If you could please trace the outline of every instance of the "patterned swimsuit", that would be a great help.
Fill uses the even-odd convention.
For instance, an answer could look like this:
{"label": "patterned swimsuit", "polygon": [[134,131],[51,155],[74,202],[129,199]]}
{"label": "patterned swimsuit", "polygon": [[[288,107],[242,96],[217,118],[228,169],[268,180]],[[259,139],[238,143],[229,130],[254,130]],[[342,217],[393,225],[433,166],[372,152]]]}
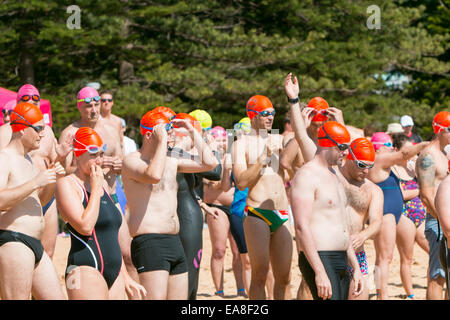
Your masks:
{"label": "patterned swimsuit", "polygon": [[[415,224],[416,228],[418,228],[424,220],[425,216],[426,210],[420,198],[416,197],[408,201],[404,201],[403,206],[402,214],[409,219]],[[400,185],[403,190],[414,190],[418,189],[417,181],[415,177],[414,179],[410,180],[400,180]]]}

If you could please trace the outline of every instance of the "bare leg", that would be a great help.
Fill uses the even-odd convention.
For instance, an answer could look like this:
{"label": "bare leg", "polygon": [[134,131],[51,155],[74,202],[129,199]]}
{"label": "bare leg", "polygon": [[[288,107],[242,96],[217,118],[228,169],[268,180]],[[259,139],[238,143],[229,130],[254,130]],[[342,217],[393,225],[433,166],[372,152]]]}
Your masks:
{"label": "bare leg", "polygon": [[443,290],[445,283],[445,278],[439,276],[435,279],[429,279],[427,290],[426,299],[429,300],[443,300]]}
{"label": "bare leg", "polygon": [[409,218],[405,218],[400,220],[397,226],[397,234],[396,241],[398,250],[400,257],[400,274],[403,285],[405,291],[407,296],[413,295],[413,289],[411,269],[412,262],[413,258],[415,238],[416,234],[416,228],[413,222]]}
{"label": "bare leg", "polygon": [[[146,300],[166,300],[167,298],[168,285],[169,275],[168,271],[162,270],[158,270],[156,271],[151,271],[139,273],[140,284],[143,285],[147,292]],[[186,292],[187,295],[187,289]]]}
{"label": "bare leg", "polygon": [[274,277],[271,263],[269,263],[269,267],[267,275],[266,286],[267,300],[274,300],[274,285],[275,281]]}
{"label": "bare leg", "polygon": [[44,217],[45,225],[41,240],[43,246],[45,251],[52,260],[56,244],[56,240],[58,231],[58,217],[56,205],[56,201],[53,201],[50,207],[47,211]]}
{"label": "bare leg", "polygon": [[168,288],[167,299],[170,300],[187,300],[188,296],[188,272],[185,272],[185,273],[174,275],[169,276],[168,284]]}
{"label": "bare leg", "polygon": [[423,223],[416,229],[416,233],[415,240],[420,247],[427,253],[429,254],[429,244],[425,236],[424,231],[425,227],[425,223]]}
{"label": "bare leg", "polygon": [[119,275],[116,279],[113,284],[109,290],[109,299],[112,300],[127,300],[127,294],[125,289],[125,285],[124,278],[122,270]]}
{"label": "bare leg", "polygon": [[245,291],[248,295],[250,286],[251,278],[251,266],[249,257],[248,253],[242,253],[244,254],[240,254],[242,266],[243,281],[244,283]]}
{"label": "bare leg", "polygon": [[224,212],[221,211],[216,219],[208,215],[207,220],[208,228],[210,236],[212,248],[212,252],[210,264],[211,272],[212,277],[216,291],[218,296],[224,297],[223,288],[223,282],[224,262],[226,250],[226,243],[230,227],[228,218]]}
{"label": "bare leg", "polygon": [[270,231],[268,225],[262,220],[251,216],[247,216],[244,221],[244,229],[246,242],[251,265],[251,280],[249,292],[249,299],[256,300],[266,300],[265,285],[269,268],[270,252],[269,254],[270,246]]}
{"label": "bare leg", "polygon": [[298,291],[297,296],[297,300],[313,300],[313,298],[307,283],[306,282],[302,276],[302,278]]}
{"label": "bare leg", "polygon": [[65,300],[64,294],[60,284],[56,270],[51,260],[44,250],[44,253],[39,263],[36,267],[34,271],[33,277],[32,290],[33,297],[39,300]]}
{"label": "bare leg", "polygon": [[367,275],[363,275],[363,279],[364,283],[363,282],[364,287],[363,292],[357,297],[355,297],[352,293],[354,292],[355,288],[355,283],[352,278],[351,282],[350,280],[350,284],[349,291],[348,300],[369,300],[369,284],[368,277]]}
{"label": "bare leg", "polygon": [[86,266],[81,266],[73,269],[68,275],[66,279],[66,287],[69,300],[106,300],[109,298],[108,291],[108,287],[105,280],[98,270],[92,267]]}
{"label": "bare leg", "polygon": [[243,270],[242,263],[238,248],[236,242],[230,232],[228,236],[228,237],[230,244],[232,255],[232,267],[236,283],[236,288],[241,291],[237,291],[237,295],[247,297],[247,296],[244,290],[243,292],[241,289],[245,290],[244,286],[243,275]]}
{"label": "bare leg", "polygon": [[274,299],[281,300],[285,300],[286,291],[289,286],[290,280],[290,272],[291,266],[293,245],[292,244],[292,236],[287,226],[283,225],[272,234],[270,248],[271,262],[274,278]]}
{"label": "bare leg", "polygon": [[378,266],[377,271],[378,273],[377,278],[378,282],[377,286],[378,300],[384,300],[388,299],[388,289],[389,267],[393,257],[393,253],[395,245],[396,233],[396,226],[395,219],[394,215],[390,214],[384,214],[383,219],[382,225],[380,231],[376,237],[374,242],[376,251],[376,266]]}

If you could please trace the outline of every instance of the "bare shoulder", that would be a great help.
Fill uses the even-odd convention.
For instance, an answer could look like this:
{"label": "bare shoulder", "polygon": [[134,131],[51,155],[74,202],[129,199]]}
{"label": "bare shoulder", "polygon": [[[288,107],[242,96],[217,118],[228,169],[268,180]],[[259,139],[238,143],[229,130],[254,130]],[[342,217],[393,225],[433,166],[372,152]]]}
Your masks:
{"label": "bare shoulder", "polygon": [[76,133],[76,132],[79,128],[79,126],[76,121],[68,126],[61,132],[60,139],[65,136]]}
{"label": "bare shoulder", "polygon": [[141,154],[138,150],[127,155],[123,158],[123,165],[129,165],[135,163],[140,160],[141,160]]}
{"label": "bare shoulder", "polygon": [[383,196],[383,192],[381,188],[377,185],[368,179],[365,179],[365,184],[364,184],[369,192],[373,195],[371,196]]}

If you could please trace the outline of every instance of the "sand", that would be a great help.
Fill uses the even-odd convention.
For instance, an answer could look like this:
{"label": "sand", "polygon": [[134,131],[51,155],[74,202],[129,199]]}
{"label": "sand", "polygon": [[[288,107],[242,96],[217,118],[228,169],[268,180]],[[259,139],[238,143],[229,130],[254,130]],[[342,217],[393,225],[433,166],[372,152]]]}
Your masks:
{"label": "sand", "polygon": [[[208,229],[204,227],[203,232],[203,255],[201,263],[200,278],[198,293],[198,300],[242,300],[245,299],[236,295],[236,286],[234,277],[231,266],[232,258],[231,251],[228,246],[225,259],[224,274],[224,298],[214,296],[215,288],[212,279],[210,270],[211,244]],[[428,263],[428,254],[425,252],[416,244],[414,250],[414,257],[412,267],[412,278],[415,296],[419,300],[424,300],[426,296],[426,285],[427,279],[426,274]],[[400,259],[397,249],[395,249],[393,260],[390,267],[389,286],[389,298],[393,300],[402,300],[407,298],[401,282],[400,273]],[[65,288],[64,281],[64,273],[67,261],[67,256],[70,249],[70,238],[58,237],[53,260],[62,286]],[[298,256],[294,248],[291,270],[292,273],[290,287],[292,299],[296,297],[301,275],[298,266]],[[373,270],[375,261],[375,252],[372,240],[367,240],[365,246],[366,253],[368,258],[369,270]],[[375,296],[376,289],[372,274],[369,285],[370,291],[370,300],[376,299]],[[293,245],[295,249],[295,243]]]}

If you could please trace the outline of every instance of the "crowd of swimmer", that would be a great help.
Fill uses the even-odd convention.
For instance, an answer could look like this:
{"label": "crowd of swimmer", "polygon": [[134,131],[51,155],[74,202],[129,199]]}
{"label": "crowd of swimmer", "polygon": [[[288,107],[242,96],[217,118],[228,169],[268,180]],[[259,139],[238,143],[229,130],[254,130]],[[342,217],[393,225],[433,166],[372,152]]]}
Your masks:
{"label": "crowd of swimmer", "polygon": [[[300,299],[369,300],[369,272],[364,243],[371,238],[375,244],[377,299],[388,299],[389,267],[396,243],[400,256],[402,282],[408,299],[414,299],[411,267],[415,242],[430,255],[427,276],[427,299],[443,299],[448,281],[450,218],[450,163],[444,150],[450,143],[450,111],[441,111],[435,115],[431,124],[435,134],[431,141],[423,141],[412,132],[413,120],[408,116],[402,117],[401,130],[370,133],[345,125],[342,110],[330,106],[322,97],[315,97],[306,104],[299,100],[300,88],[296,77],[289,73],[283,82],[291,112],[282,135],[271,131],[276,112],[269,98],[257,94],[246,101],[244,117],[230,131],[213,124],[207,111],[197,109],[190,113],[178,113],[166,107],[157,107],[144,114],[140,120],[141,148],[123,134],[127,124],[111,112],[114,102],[112,93],[107,91],[100,94],[92,87],[81,88],[75,100],[81,117],[62,131],[58,141],[42,115],[38,90],[28,83],[20,88],[15,102],[2,110],[5,124],[0,127],[0,291],[2,299],[175,299],[196,299],[202,255],[202,228],[206,219],[211,242],[210,270],[217,296],[224,297],[224,260],[228,239],[231,247],[237,296],[253,299]],[[58,231],[58,214],[64,222],[72,240],[65,273],[65,287],[61,287],[52,259]],[[296,297],[290,297],[291,269],[294,244],[302,277]]]}

